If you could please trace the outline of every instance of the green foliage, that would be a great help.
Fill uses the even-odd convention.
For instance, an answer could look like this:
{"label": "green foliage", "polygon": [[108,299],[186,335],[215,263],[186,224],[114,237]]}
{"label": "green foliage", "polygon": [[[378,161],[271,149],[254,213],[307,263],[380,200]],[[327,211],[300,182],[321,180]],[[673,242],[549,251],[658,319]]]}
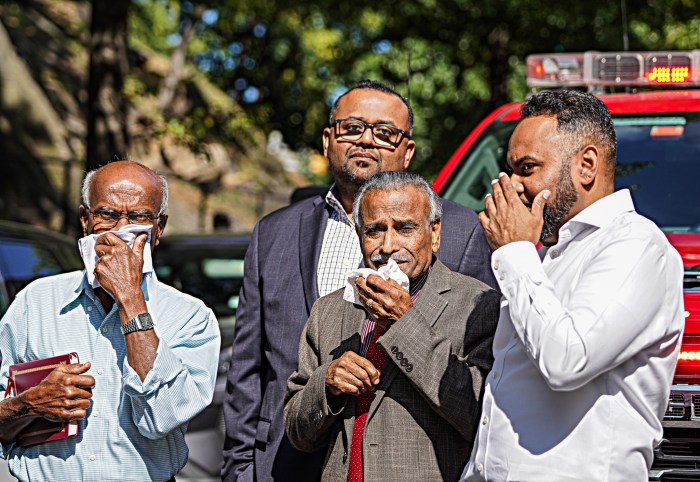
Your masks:
{"label": "green foliage", "polygon": [[[139,12],[131,22],[135,41],[166,55],[174,48],[166,42],[200,9],[214,9],[218,17],[213,23],[201,22],[187,52],[205,77],[243,107],[246,114],[235,123],[237,129],[260,127],[266,132],[279,129],[293,149],[320,149],[321,134],[333,99],[356,82],[367,77],[384,81],[405,95],[410,85],[410,99],[416,114],[414,138],[419,146],[412,168],[432,178],[471,129],[488,111],[505,102],[523,99],[529,91],[525,84],[525,56],[537,52],[601,50],[622,50],[622,25],[619,1],[591,0],[582,3],[547,0],[494,0],[490,2],[421,0],[340,2],[336,1],[290,2],[279,0],[223,0],[219,2],[177,2],[173,0],[136,0]],[[696,0],[626,0],[631,49],[692,49],[700,45],[700,27]],[[190,122],[196,138],[206,137],[207,123],[195,115]],[[228,126],[223,128],[224,135],[235,135]]]}

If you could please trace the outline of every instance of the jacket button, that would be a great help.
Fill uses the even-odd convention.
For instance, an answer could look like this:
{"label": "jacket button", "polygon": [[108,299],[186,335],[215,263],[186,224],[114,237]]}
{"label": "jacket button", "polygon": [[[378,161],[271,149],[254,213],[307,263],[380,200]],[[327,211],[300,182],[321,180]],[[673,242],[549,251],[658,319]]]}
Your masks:
{"label": "jacket button", "polygon": [[402,352],[398,352],[397,354],[396,352],[396,357],[399,361],[400,360],[404,359],[403,353]]}
{"label": "jacket button", "polygon": [[413,369],[413,365],[409,363],[405,368],[406,373],[407,372],[411,372]]}
{"label": "jacket button", "polygon": [[400,363],[401,366],[404,366],[408,365],[408,362],[405,358],[401,360]]}
{"label": "jacket button", "polygon": [[391,352],[392,354],[396,354],[398,351],[398,350],[397,346],[392,346],[391,348]]}

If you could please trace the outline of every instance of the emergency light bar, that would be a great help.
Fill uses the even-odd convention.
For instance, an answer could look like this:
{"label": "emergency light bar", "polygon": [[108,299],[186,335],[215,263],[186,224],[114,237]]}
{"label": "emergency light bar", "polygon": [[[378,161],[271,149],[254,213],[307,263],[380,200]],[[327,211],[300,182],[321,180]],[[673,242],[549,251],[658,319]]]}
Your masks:
{"label": "emergency light bar", "polygon": [[644,52],[599,52],[591,51],[583,53],[557,54],[538,54],[528,56],[526,60],[527,82],[530,87],[591,86],[683,86],[700,85],[700,49],[690,51]]}

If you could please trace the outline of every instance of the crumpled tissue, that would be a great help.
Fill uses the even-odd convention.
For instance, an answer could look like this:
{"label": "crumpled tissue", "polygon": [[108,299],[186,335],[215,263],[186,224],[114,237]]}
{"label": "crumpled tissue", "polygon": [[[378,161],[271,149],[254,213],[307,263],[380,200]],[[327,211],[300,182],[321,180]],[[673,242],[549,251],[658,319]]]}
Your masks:
{"label": "crumpled tissue", "polygon": [[98,258],[95,252],[95,246],[97,238],[108,233],[113,233],[125,242],[132,248],[136,236],[141,233],[147,232],[148,236],[143,253],[143,266],[142,273],[153,272],[153,267],[150,243],[151,239],[152,227],[143,225],[131,224],[127,224],[118,230],[94,234],[86,236],[78,240],[79,248],[86,270],[87,279],[92,288],[96,288],[101,286],[95,277],[94,272],[96,262]]}
{"label": "crumpled tissue", "polygon": [[372,274],[379,276],[385,280],[392,279],[403,288],[408,291],[409,289],[409,279],[407,275],[401,271],[397,264],[393,259],[389,259],[387,263],[376,270],[369,268],[360,268],[350,271],[345,274],[346,282],[345,280],[343,299],[354,304],[360,304],[356,286],[355,283],[358,277],[366,277]]}

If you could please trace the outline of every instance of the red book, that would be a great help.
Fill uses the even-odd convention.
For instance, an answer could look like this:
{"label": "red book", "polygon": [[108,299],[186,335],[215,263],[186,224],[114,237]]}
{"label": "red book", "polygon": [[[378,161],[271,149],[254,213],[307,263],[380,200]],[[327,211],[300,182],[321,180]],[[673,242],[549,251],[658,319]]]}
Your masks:
{"label": "red book", "polygon": [[[15,396],[40,383],[58,366],[66,364],[79,363],[78,356],[75,352],[63,355],[9,366],[9,378],[6,396],[11,387]],[[29,446],[61,439],[77,435],[78,431],[77,422],[66,423],[58,422],[53,422],[43,418],[37,418],[20,431],[15,442],[20,446]]]}

